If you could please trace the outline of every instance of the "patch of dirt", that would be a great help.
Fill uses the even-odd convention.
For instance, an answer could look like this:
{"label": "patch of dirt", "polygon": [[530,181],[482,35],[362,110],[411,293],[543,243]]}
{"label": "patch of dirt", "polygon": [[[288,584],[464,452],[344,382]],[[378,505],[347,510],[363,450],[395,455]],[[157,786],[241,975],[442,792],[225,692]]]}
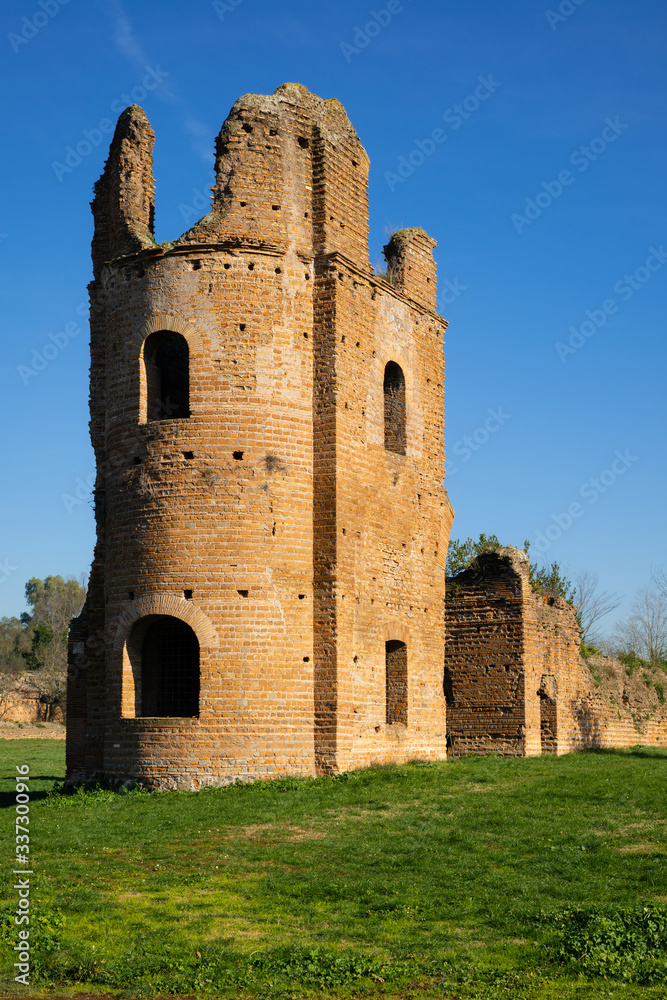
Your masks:
{"label": "patch of dirt", "polygon": [[368,807],[359,805],[342,806],[340,810],[341,817],[345,816],[353,818],[366,818],[370,817],[386,819],[399,817],[410,811],[413,803],[406,801],[400,807],[396,806],[383,806],[379,808]]}
{"label": "patch of dirt", "polygon": [[278,825],[271,824],[251,824],[229,831],[232,836],[241,836],[253,839],[263,839],[268,843],[268,837],[273,844],[282,841],[295,842],[312,839],[323,839],[327,834],[303,827]]}
{"label": "patch of dirt", "polygon": [[641,843],[637,844],[620,846],[618,849],[620,853],[652,853],[660,849],[660,845],[653,843],[649,844]]}
{"label": "patch of dirt", "polygon": [[289,830],[295,831],[290,833],[290,835],[284,838],[286,841],[295,842],[312,839],[323,839],[327,835],[324,833],[306,829],[301,829],[297,827],[293,827]]}
{"label": "patch of dirt", "polygon": [[631,836],[633,831],[652,831],[658,828],[664,828],[667,824],[667,819],[648,819],[643,821],[626,824],[613,833],[619,836]]}
{"label": "patch of dirt", "polygon": [[66,739],[66,727],[63,723],[39,722],[22,722],[0,721],[0,739],[23,739],[30,738],[53,739]]}

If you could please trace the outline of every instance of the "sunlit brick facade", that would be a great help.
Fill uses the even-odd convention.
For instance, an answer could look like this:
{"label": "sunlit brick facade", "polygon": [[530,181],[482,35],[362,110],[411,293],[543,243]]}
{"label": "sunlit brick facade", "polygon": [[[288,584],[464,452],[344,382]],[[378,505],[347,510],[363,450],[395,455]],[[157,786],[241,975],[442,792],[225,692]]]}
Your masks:
{"label": "sunlit brick facade", "polygon": [[245,95],[234,105],[217,139],[212,211],[174,242],[157,245],[153,238],[152,130],[142,109],[130,107],[120,117],[106,166],[95,192],[94,279],[91,285],[91,432],[98,472],[95,494],[98,535],[86,608],[71,630],[68,705],[68,777],[137,779],[162,787],[194,788],[244,778],[333,772],[379,762],[445,757],[444,638],[444,569],[452,512],[443,484],[445,321],[437,315],[433,242],[420,228],[396,232],[386,249],[387,277],[374,276],[368,259],[367,156],[341,105],[288,83],[269,96]]}

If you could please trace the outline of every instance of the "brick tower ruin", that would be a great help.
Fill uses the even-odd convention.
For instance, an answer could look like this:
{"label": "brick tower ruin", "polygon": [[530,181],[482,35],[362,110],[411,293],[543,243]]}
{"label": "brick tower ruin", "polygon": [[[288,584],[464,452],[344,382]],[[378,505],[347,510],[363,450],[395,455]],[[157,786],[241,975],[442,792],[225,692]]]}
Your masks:
{"label": "brick tower ruin", "polygon": [[444,569],[452,512],[443,484],[445,321],[436,314],[435,243],[420,228],[396,232],[385,249],[387,277],[374,276],[368,260],[367,156],[340,103],[311,95],[302,85],[284,84],[271,96],[245,95],[236,102],[217,139],[212,210],[178,240],[158,246],[153,239],[152,131],[144,112],[134,105],[121,114],[92,207],[95,220],[91,298],[91,434],[97,462],[95,497],[97,540],[86,607],[71,629],[67,745],[69,780],[98,777],[136,779],[161,787],[193,788],[245,778],[332,772],[380,762],[446,757],[444,692]]}

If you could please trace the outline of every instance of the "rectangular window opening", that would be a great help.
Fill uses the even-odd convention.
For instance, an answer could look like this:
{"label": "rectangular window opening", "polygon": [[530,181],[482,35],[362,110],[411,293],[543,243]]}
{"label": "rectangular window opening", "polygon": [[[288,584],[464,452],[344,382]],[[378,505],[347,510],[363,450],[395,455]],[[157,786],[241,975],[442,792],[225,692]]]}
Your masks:
{"label": "rectangular window opening", "polygon": [[407,645],[399,640],[389,640],[385,645],[386,689],[386,721],[388,725],[396,723],[407,725],[408,717],[407,655]]}

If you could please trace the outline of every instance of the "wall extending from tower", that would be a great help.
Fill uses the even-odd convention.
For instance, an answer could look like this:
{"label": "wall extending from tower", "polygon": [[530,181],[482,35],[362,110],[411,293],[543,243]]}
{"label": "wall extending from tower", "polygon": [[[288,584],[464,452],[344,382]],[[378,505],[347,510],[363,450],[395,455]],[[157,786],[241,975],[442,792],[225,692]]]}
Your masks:
{"label": "wall extending from tower", "polygon": [[529,582],[528,560],[525,553],[510,546],[480,555],[464,572],[448,579],[445,687],[447,702],[447,725],[452,751],[455,755],[496,753],[511,756],[531,756],[543,753],[562,753],[573,748],[572,735],[575,717],[575,699],[580,681],[579,630],[573,608],[562,599],[534,592]]}
{"label": "wall extending from tower", "polygon": [[[247,95],[235,103],[216,141],[216,176],[211,211],[178,240],[157,246],[153,238],[152,130],[141,108],[128,108],[121,116],[92,206],[95,220],[91,293],[91,434],[99,470],[95,490],[98,536],[87,604],[71,631],[67,774],[73,779],[104,775],[185,787],[274,774],[334,771],[370,762],[445,755],[445,718],[443,691],[444,563],[452,513],[443,486],[444,321],[435,314],[434,243],[420,230],[403,230],[387,246],[388,280],[373,276],[368,262],[367,157],[341,105],[288,83],[269,96]],[[385,368],[391,361],[402,372],[405,447],[397,452],[385,447]],[[180,659],[198,655],[198,712],[157,717],[154,706],[178,705]],[[404,719],[387,711],[387,648],[394,641],[405,643]],[[161,654],[169,696],[149,695]]]}

